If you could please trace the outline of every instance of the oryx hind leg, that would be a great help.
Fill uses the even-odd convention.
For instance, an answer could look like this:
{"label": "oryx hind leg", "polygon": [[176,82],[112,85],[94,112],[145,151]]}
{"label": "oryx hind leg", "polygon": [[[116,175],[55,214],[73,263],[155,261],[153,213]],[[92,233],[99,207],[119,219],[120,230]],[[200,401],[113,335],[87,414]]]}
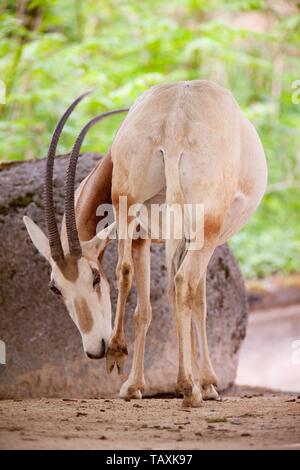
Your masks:
{"label": "oryx hind leg", "polygon": [[[171,283],[174,282],[172,291],[175,322],[178,343],[179,359],[177,385],[177,391],[183,393],[183,406],[195,407],[200,406],[202,399],[201,393],[198,384],[194,377],[193,370],[192,341],[192,321],[194,298],[196,294],[197,284],[193,278],[187,275],[187,271],[186,258],[175,273],[170,271]],[[167,261],[170,270],[169,260],[175,257],[175,251],[171,249],[174,244],[172,240],[167,240]]]}
{"label": "oryx hind leg", "polygon": [[[216,384],[216,377],[213,369],[211,363],[209,356],[207,362],[208,366],[206,366],[205,356],[202,354],[199,360],[199,358],[197,338],[198,334],[198,328],[193,318],[192,323],[191,339],[192,349],[192,365],[195,382],[201,391],[203,401],[204,400],[218,400],[219,396],[214,384]],[[204,332],[206,338],[206,329]],[[204,372],[206,369],[206,373]]]}
{"label": "oryx hind leg", "polygon": [[[183,261],[174,278],[175,288],[175,314],[179,345],[179,368],[177,388],[183,392],[184,398],[183,404],[189,406],[197,406],[201,403],[201,399],[217,399],[218,395],[215,389],[217,382],[217,378],[212,366],[207,345],[206,328],[206,308],[205,285],[206,268],[214,249],[205,246],[200,250],[192,250],[187,252]],[[200,339],[200,367],[197,367],[197,356],[192,336],[192,320],[193,320]],[[193,368],[198,377],[193,376]],[[200,383],[201,389],[196,385]]]}
{"label": "oryx hind leg", "polygon": [[206,302],[206,270],[205,273],[200,280],[197,290],[195,301],[195,306],[193,314],[193,317],[198,335],[200,350],[200,362],[199,373],[200,371],[199,379],[201,387],[202,396],[204,400],[210,400],[219,398],[218,392],[216,391],[217,383],[217,377],[214,371],[211,361],[208,347],[206,327],[206,316],[207,311]]}

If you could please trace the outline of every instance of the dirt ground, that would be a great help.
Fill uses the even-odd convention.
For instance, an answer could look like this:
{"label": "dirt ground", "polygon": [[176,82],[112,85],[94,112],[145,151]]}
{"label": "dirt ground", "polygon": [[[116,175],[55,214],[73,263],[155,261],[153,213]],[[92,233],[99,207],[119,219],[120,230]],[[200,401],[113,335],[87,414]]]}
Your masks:
{"label": "dirt ground", "polygon": [[193,409],[182,409],[180,399],[170,398],[148,399],[126,402],[120,399],[100,399],[86,400],[80,399],[0,400],[0,449],[176,449],[300,449],[300,397],[295,394],[271,393],[238,390],[227,395],[218,402],[205,402],[201,408]]}

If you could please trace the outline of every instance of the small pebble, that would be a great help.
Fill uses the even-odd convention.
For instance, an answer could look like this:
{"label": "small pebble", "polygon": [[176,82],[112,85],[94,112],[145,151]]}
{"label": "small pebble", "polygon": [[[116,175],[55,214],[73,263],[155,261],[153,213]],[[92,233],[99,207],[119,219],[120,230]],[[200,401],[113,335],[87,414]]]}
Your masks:
{"label": "small pebble", "polygon": [[241,420],[238,418],[230,418],[232,419],[228,420],[229,423],[235,425],[239,425],[241,424]]}
{"label": "small pebble", "polygon": [[206,418],[206,421],[209,423],[222,423],[227,422],[227,418],[225,417],[217,417],[213,418]]}

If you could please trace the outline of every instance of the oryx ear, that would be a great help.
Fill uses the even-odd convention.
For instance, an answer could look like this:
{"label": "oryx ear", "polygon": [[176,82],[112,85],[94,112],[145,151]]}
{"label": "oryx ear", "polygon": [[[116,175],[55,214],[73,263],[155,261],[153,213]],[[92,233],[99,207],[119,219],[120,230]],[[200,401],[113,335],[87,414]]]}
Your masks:
{"label": "oryx ear", "polygon": [[27,216],[23,216],[23,221],[25,225],[32,242],[41,255],[43,256],[49,261],[51,257],[50,252],[50,248],[48,240],[44,233],[42,231],[35,222],[31,221],[33,220]]}
{"label": "oryx ear", "polygon": [[113,222],[111,225],[97,233],[91,240],[85,242],[81,242],[82,249],[84,254],[92,256],[92,255],[96,255],[98,257],[108,244],[110,240],[116,238],[116,222]]}

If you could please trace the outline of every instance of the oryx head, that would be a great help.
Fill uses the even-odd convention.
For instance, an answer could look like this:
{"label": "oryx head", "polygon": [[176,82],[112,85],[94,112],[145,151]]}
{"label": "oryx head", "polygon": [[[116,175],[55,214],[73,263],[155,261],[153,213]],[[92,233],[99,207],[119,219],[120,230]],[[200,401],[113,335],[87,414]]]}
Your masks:
{"label": "oryx head", "polygon": [[51,267],[50,289],[62,298],[72,319],[76,325],[82,337],[84,351],[89,358],[101,358],[105,355],[111,333],[111,307],[109,283],[101,267],[99,259],[108,241],[109,235],[115,224],[113,224],[90,240],[85,242],[80,242],[76,224],[75,211],[74,190],[76,166],[82,142],[88,130],[91,126],[105,117],[128,110],[117,110],[104,113],[90,121],[81,131],[73,147],[68,168],[65,201],[65,221],[68,250],[64,251],[56,222],[53,198],[53,169],[54,159],[59,138],[65,123],[75,107],[89,92],[77,98],[66,111],[58,123],[54,132],[48,152],[45,179],[45,215],[48,232],[48,239],[36,224],[28,217],[24,216],[24,222],[31,239],[36,248],[46,259]]}

